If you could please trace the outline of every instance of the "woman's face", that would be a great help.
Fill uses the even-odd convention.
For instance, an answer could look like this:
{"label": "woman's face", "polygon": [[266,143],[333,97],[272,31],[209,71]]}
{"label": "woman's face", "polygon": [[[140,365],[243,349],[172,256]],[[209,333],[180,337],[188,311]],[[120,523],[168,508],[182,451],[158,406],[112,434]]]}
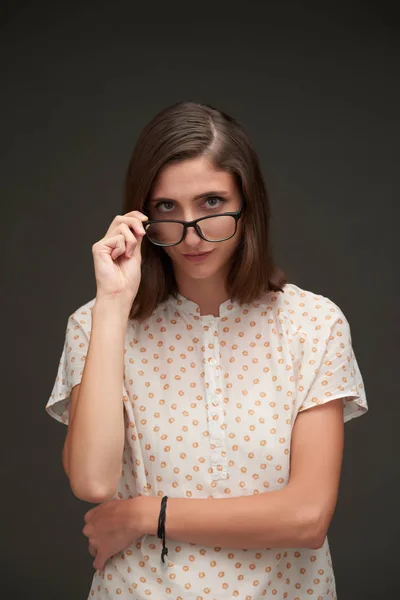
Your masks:
{"label": "woman's face", "polygon": [[[189,221],[202,217],[237,211],[241,207],[242,198],[234,177],[230,173],[215,169],[207,159],[200,157],[166,165],[159,173],[153,184],[148,204],[148,214],[150,219],[165,219]],[[211,242],[203,240],[192,227],[187,229],[185,238],[180,244],[164,248],[171,259],[177,279],[206,279],[216,276],[226,277],[233,257],[241,239],[242,231],[241,219],[239,219],[236,234],[228,240],[221,242]],[[203,221],[203,232],[212,227],[213,234],[218,233],[221,226],[222,238],[227,224],[221,220]]]}

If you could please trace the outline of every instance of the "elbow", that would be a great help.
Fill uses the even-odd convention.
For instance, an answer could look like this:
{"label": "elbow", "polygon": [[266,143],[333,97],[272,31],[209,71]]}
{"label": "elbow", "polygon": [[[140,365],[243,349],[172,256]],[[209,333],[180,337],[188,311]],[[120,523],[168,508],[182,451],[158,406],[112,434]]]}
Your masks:
{"label": "elbow", "polygon": [[321,548],[323,545],[325,541],[326,537],[326,533],[324,534],[319,533],[321,532],[317,532],[317,533],[310,535],[307,542],[307,548],[314,549],[316,550]]}
{"label": "elbow", "polygon": [[322,547],[325,541],[327,534],[329,524],[324,515],[323,515],[317,511],[307,519],[303,531],[303,547],[317,550]]}
{"label": "elbow", "polygon": [[70,487],[75,497],[79,499],[90,503],[97,504],[111,500],[117,492],[118,482],[114,478],[114,482],[94,480],[88,477],[83,473],[75,473],[74,469],[71,469],[71,465],[69,465],[69,481]]}
{"label": "elbow", "polygon": [[294,536],[294,546],[299,547],[317,550],[324,545],[335,508],[335,503],[332,498],[327,495],[318,494],[304,494],[304,491],[293,488],[292,493],[289,498],[289,504],[294,521],[292,530],[296,532]]}
{"label": "elbow", "polygon": [[69,480],[70,487],[75,497],[79,499],[90,503],[97,504],[105,502],[113,499],[117,492],[118,484],[120,478],[120,474],[111,481],[105,481],[99,482],[99,480],[93,481],[93,479],[88,477],[86,473],[78,469],[75,469],[73,464],[69,463],[66,470]]}
{"label": "elbow", "polygon": [[295,522],[292,530],[296,532],[293,541],[293,546],[301,548],[318,549],[322,547],[325,541],[331,517],[329,512],[326,507],[308,502],[297,503],[297,510],[292,513],[295,518]]}
{"label": "elbow", "polygon": [[111,500],[115,496],[116,490],[105,489],[98,486],[92,485],[84,485],[74,482],[70,480],[70,486],[73,493],[78,499],[91,503],[95,504],[99,504]]}

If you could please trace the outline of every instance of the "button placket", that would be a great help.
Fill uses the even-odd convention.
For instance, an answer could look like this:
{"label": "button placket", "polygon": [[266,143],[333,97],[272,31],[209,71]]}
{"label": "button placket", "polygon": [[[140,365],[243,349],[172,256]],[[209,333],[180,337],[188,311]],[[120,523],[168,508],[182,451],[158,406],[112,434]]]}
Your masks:
{"label": "button placket", "polygon": [[[204,323],[205,367],[205,379],[207,384],[206,395],[208,410],[208,416],[210,440],[210,448],[212,475],[212,480],[227,479],[227,464],[225,448],[225,432],[223,428],[224,420],[223,410],[220,397],[216,390],[221,390],[221,374],[219,356],[219,344],[218,335],[214,335],[218,328],[214,320],[210,320]],[[208,347],[212,344],[212,348]]]}

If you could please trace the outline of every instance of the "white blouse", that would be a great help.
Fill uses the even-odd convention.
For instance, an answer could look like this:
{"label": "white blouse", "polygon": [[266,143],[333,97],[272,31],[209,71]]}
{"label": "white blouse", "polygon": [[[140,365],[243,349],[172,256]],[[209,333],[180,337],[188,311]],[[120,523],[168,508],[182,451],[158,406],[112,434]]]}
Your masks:
{"label": "white blouse", "polygon": [[[349,324],[340,308],[329,299],[288,283],[282,292],[270,292],[257,302],[241,306],[230,301],[221,304],[219,317],[201,316],[198,305],[180,295],[163,302],[145,323],[128,321],[125,340],[124,377],[121,398],[124,408],[126,432],[122,474],[115,499],[127,499],[139,495],[197,498],[224,498],[262,493],[283,488],[289,479],[291,433],[297,415],[300,411],[343,397],[345,422],[368,411],[362,378],[353,352]],[[299,600],[312,596],[317,600],[336,599],[335,580],[327,537],[321,549],[289,548],[231,549],[168,541],[168,563],[162,564],[160,559],[161,541],[155,536],[147,535],[108,560],[103,571],[95,571],[88,598],[96,600],[123,598],[165,600],[257,600],[267,596]],[[90,336],[93,299],[78,309],[68,320],[65,343],[54,387],[46,406],[47,414],[67,425],[71,390],[81,379]]]}

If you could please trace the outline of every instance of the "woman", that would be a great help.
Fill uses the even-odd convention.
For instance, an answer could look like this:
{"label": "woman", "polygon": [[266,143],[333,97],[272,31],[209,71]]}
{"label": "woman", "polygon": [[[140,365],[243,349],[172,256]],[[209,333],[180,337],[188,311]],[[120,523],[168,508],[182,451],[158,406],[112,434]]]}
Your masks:
{"label": "woman", "polygon": [[138,141],[129,166],[123,215],[114,219],[104,238],[93,245],[97,297],[79,308],[69,319],[58,375],[46,409],[51,416],[69,425],[62,461],[75,496],[99,505],[86,513],[84,530],[96,569],[89,597],[103,600],[110,598],[230,599],[253,600],[269,595],[293,600],[337,597],[327,535],[336,504],[343,451],[343,423],[368,411],[363,384],[352,346],[349,325],[341,309],[328,298],[288,283],[273,261],[270,245],[268,199],[257,157],[241,125],[225,114],[208,106],[183,102],[161,111],[145,128]]}

